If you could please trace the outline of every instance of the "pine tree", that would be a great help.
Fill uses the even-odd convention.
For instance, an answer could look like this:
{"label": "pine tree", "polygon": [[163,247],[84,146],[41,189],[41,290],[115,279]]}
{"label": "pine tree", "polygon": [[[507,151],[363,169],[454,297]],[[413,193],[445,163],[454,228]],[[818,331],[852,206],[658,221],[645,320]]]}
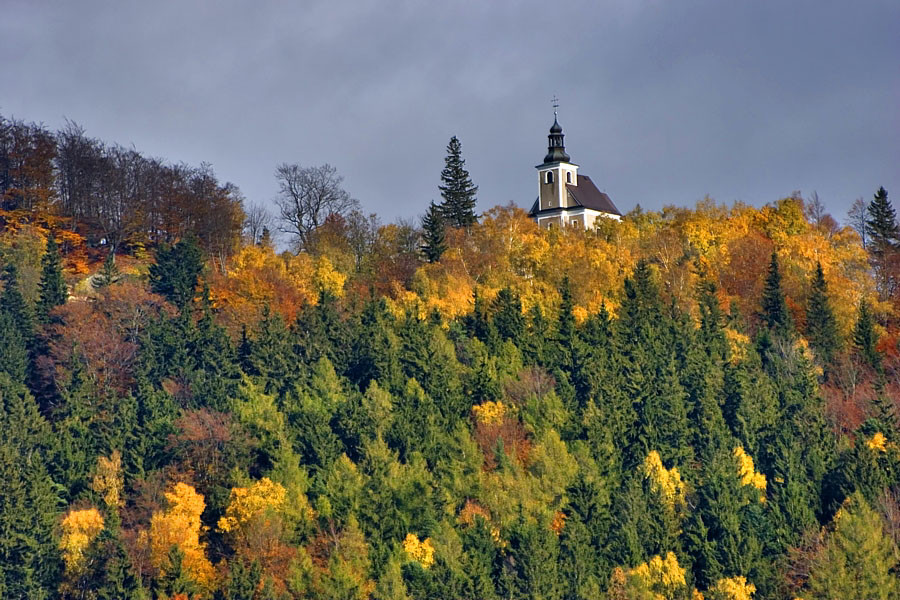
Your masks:
{"label": "pine tree", "polygon": [[20,289],[18,278],[18,271],[14,263],[9,263],[2,274],[3,291],[0,297],[0,310],[8,315],[24,341],[29,349],[33,340],[33,318],[30,308],[26,303]]}
{"label": "pine tree", "polygon": [[62,272],[61,263],[58,247],[52,234],[47,237],[46,251],[42,259],[42,271],[40,283],[40,296],[37,308],[38,321],[47,322],[50,311],[55,307],[66,303],[68,294]]}
{"label": "pine tree", "polygon": [[791,316],[788,311],[783,291],[781,287],[781,277],[778,264],[777,253],[773,252],[771,258],[762,299],[762,317],[768,328],[783,336],[789,333],[793,325]]}
{"label": "pine tree", "polygon": [[150,266],[149,270],[151,289],[155,292],[160,294],[181,309],[187,306],[193,299],[198,280],[204,265],[204,260],[202,251],[193,238],[184,238],[172,247],[164,246],[157,251],[156,264]]}
{"label": "pine tree", "polygon": [[115,249],[110,247],[110,250],[98,275],[94,278],[93,285],[97,290],[108,286],[118,281],[120,274],[115,262]]}
{"label": "pine tree", "polygon": [[426,259],[430,263],[436,263],[447,249],[445,238],[445,223],[439,207],[432,200],[425,215],[422,220],[423,240],[421,250]]}
{"label": "pine tree", "polygon": [[494,308],[495,312],[493,322],[499,336],[504,340],[511,340],[518,345],[525,332],[525,318],[522,312],[521,300],[518,294],[510,288],[506,287],[501,289],[494,301]]}
{"label": "pine tree", "polygon": [[457,137],[453,135],[447,147],[447,155],[445,159],[445,167],[441,173],[442,184],[439,188],[443,199],[440,209],[446,223],[452,227],[461,228],[467,228],[477,222],[477,216],[474,212],[478,187],[474,185],[465,166],[465,161],[461,155],[461,145]]}
{"label": "pine tree", "polygon": [[860,304],[858,318],[853,331],[853,339],[855,347],[868,365],[877,370],[880,366],[881,358],[876,346],[878,339],[874,326],[874,317],[868,303],[864,301]]}
{"label": "pine tree", "polygon": [[861,495],[855,494],[849,498],[849,504],[842,509],[835,518],[835,529],[827,538],[824,546],[813,561],[808,586],[813,598],[864,598],[868,600],[893,600],[900,597],[900,583],[894,571],[898,564],[898,552],[890,537],[885,534],[881,517],[869,506]]}
{"label": "pine tree", "polygon": [[867,210],[866,231],[870,241],[868,247],[875,272],[877,285],[883,298],[890,297],[894,287],[891,265],[895,258],[898,241],[898,228],[895,211],[888,199],[888,193],[882,186],[876,193]]}
{"label": "pine tree", "polygon": [[827,285],[821,265],[817,262],[816,273],[814,277],[806,311],[807,325],[807,335],[810,343],[823,365],[831,365],[839,346],[837,323],[828,296]]}

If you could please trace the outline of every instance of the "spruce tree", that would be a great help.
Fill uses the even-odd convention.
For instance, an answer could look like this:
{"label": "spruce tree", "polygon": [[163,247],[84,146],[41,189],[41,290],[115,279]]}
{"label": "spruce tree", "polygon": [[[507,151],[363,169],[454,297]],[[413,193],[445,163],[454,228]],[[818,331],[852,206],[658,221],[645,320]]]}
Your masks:
{"label": "spruce tree", "polygon": [[120,274],[115,262],[115,249],[111,248],[100,271],[93,281],[93,285],[97,290],[108,286],[118,281]]}
{"label": "spruce tree", "polygon": [[762,317],[768,328],[781,335],[786,335],[792,329],[792,319],[787,307],[784,294],[781,285],[781,277],[778,264],[777,253],[773,252],[771,258],[762,299]]}
{"label": "spruce tree", "polygon": [[816,273],[814,277],[806,311],[807,323],[807,336],[811,345],[824,365],[831,365],[838,349],[839,341],[837,323],[828,296],[827,283],[824,276],[821,264],[817,262]]}
{"label": "spruce tree", "polygon": [[439,207],[432,201],[429,206],[428,210],[422,220],[422,242],[421,250],[426,259],[430,263],[434,263],[438,261],[447,248],[445,238],[445,224]]}
{"label": "spruce tree", "polygon": [[883,298],[889,297],[894,287],[893,278],[890,266],[897,252],[898,236],[898,228],[895,211],[888,199],[887,191],[882,187],[876,193],[873,200],[867,208],[866,231],[870,241],[868,247],[870,253],[872,265],[875,269],[876,283]]}
{"label": "spruce tree", "polygon": [[835,519],[835,528],[814,560],[810,572],[808,588],[814,598],[862,598],[874,600],[891,600],[900,597],[900,584],[895,571],[898,564],[898,554],[896,546],[885,533],[882,520],[878,513],[872,510],[861,495],[855,493]]}
{"label": "spruce tree", "polygon": [[157,251],[156,264],[150,266],[149,270],[151,289],[155,292],[160,294],[181,309],[187,306],[193,299],[196,286],[204,264],[204,260],[202,251],[193,238],[184,238],[172,247],[164,246]]}
{"label": "spruce tree", "polygon": [[62,272],[60,255],[53,235],[48,235],[45,253],[42,259],[42,271],[40,283],[40,296],[37,308],[38,321],[47,322],[50,311],[55,307],[66,303],[68,294]]}
{"label": "spruce tree", "polygon": [[452,227],[461,228],[467,228],[477,222],[477,216],[474,212],[478,187],[474,185],[465,166],[465,161],[461,155],[461,145],[457,137],[453,135],[447,147],[447,155],[445,159],[445,167],[441,173],[442,185],[439,186],[443,200],[440,209],[446,223]]}
{"label": "spruce tree", "polygon": [[877,350],[876,346],[878,339],[874,326],[875,322],[869,304],[864,301],[860,304],[858,318],[853,331],[853,338],[854,344],[861,356],[868,365],[875,369],[880,368],[880,355]]}
{"label": "spruce tree", "polygon": [[18,271],[14,263],[9,263],[2,274],[3,291],[0,295],[0,311],[7,314],[25,342],[26,346],[30,347],[33,340],[33,319],[31,311],[20,290],[18,279]]}

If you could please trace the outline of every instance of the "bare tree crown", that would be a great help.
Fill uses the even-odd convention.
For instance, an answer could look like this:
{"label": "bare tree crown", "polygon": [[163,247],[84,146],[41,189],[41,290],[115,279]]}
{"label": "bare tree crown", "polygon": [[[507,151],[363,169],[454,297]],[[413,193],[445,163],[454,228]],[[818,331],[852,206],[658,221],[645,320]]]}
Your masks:
{"label": "bare tree crown", "polygon": [[329,216],[337,214],[342,216],[359,207],[359,202],[341,187],[343,179],[334,167],[328,164],[319,166],[303,167],[298,164],[283,163],[277,167],[275,175],[279,185],[279,196],[276,201],[279,210],[280,230],[294,237],[298,249],[308,248],[311,234],[324,223]]}

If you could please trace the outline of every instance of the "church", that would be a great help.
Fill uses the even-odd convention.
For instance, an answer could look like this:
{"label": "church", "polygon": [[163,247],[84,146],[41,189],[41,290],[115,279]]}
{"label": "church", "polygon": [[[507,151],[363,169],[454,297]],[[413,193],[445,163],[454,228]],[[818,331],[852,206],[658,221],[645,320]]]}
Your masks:
{"label": "church", "polygon": [[571,162],[571,158],[565,151],[563,130],[554,111],[554,122],[550,130],[548,152],[542,164],[536,166],[539,178],[539,195],[529,213],[539,226],[546,228],[567,226],[592,229],[597,218],[621,219],[621,214],[606,193],[600,191],[588,176],[578,174],[578,165]]}

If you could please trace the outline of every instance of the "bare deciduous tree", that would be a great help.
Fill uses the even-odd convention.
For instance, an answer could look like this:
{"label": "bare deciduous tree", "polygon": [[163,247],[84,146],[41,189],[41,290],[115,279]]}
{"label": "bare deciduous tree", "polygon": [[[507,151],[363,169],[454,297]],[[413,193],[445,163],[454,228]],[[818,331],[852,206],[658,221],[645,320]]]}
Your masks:
{"label": "bare deciduous tree", "polygon": [[243,228],[244,235],[247,242],[253,244],[259,244],[265,232],[271,230],[272,222],[272,216],[268,209],[264,204],[258,203],[253,203],[245,208],[245,218]]}
{"label": "bare deciduous tree", "polygon": [[861,196],[852,204],[847,216],[847,224],[851,226],[860,236],[862,242],[863,248],[867,248],[868,244],[868,240],[867,225],[866,221],[867,217],[868,203]]}
{"label": "bare deciduous tree", "polygon": [[359,202],[351,197],[341,186],[343,179],[334,167],[328,164],[310,167],[301,167],[300,165],[283,163],[277,167],[275,176],[279,183],[279,196],[276,200],[281,222],[281,230],[295,237],[295,242],[298,249],[307,249],[311,234],[332,215],[346,216],[350,211],[359,208]]}

